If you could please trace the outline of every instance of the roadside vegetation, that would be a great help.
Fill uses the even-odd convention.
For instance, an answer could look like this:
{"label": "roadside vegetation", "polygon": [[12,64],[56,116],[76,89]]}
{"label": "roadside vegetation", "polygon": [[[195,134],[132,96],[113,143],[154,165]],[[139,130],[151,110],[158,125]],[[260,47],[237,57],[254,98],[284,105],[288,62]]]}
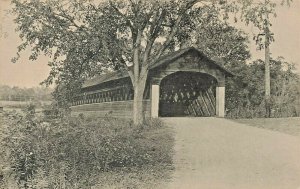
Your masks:
{"label": "roadside vegetation", "polygon": [[[229,69],[236,74],[234,77],[228,79],[226,83],[226,101],[227,117],[232,118],[258,118],[267,117],[264,102],[265,91],[264,86],[264,61],[260,60],[256,60],[249,64],[243,63],[227,65]],[[270,117],[300,117],[300,76],[297,74],[293,63],[287,62],[283,57],[279,57],[276,59],[271,59],[270,63],[271,93],[271,101],[270,103],[271,113]]]}
{"label": "roadside vegetation", "polygon": [[1,118],[1,158],[5,160],[1,165],[0,169],[2,176],[2,188],[90,188],[93,186],[97,188],[104,188],[108,186],[114,188],[153,188],[154,184],[158,184],[168,178],[169,173],[172,168],[172,155],[173,139],[170,130],[162,125],[160,121],[155,119],[146,121],[141,127],[134,127],[131,121],[122,119],[106,118],[85,117],[81,115],[77,117],[66,117],[53,119],[46,116],[36,114],[33,106],[29,106],[23,113],[9,112],[11,113],[3,112]]}

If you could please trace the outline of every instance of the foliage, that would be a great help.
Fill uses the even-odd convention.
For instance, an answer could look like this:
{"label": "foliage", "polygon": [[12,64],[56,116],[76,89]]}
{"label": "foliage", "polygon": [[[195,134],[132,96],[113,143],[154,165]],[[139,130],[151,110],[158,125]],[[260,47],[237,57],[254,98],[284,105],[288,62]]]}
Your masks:
{"label": "foliage", "polygon": [[1,146],[3,146],[6,153],[1,153],[5,160],[7,169],[4,180],[8,182],[11,179],[17,180],[18,188],[89,188],[99,182],[105,182],[105,180],[98,180],[99,176],[105,172],[117,169],[127,169],[131,167],[156,166],[170,165],[173,139],[169,133],[162,132],[165,128],[158,122],[153,120],[145,124],[143,128],[134,127],[130,121],[109,118],[101,119],[90,117],[86,118],[82,115],[78,117],[65,119],[45,119],[35,114],[34,107],[30,106],[23,115],[15,113],[6,113],[3,117],[3,124],[1,128],[2,137]]}
{"label": "foliage", "polygon": [[[261,60],[257,60],[249,64],[245,64],[232,68],[237,75],[226,83],[226,106],[228,109],[228,117],[243,117],[245,118],[260,117],[265,117],[264,100],[264,79],[264,62]],[[299,90],[300,82],[300,77],[293,72],[294,68],[293,64],[287,62],[280,56],[277,60],[271,59],[271,101],[272,117],[276,117],[299,116],[300,113],[298,108],[299,104],[300,88]]]}
{"label": "foliage", "polygon": [[[188,47],[194,45],[206,55],[211,58],[215,60],[219,63],[223,63],[225,67],[230,67],[233,62],[243,62],[250,58],[250,53],[248,47],[249,44],[248,35],[242,31],[232,26],[227,22],[220,19],[220,14],[216,8],[208,7],[204,7],[200,9],[198,15],[202,15],[194,18],[194,20],[197,26],[194,32],[193,39],[190,41],[186,41]],[[237,63],[235,66],[239,66]]]}

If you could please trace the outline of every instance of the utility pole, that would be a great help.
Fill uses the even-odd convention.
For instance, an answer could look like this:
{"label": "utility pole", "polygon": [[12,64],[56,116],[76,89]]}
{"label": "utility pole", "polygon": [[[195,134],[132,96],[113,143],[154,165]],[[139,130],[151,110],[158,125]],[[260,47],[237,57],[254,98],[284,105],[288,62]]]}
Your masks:
{"label": "utility pole", "polygon": [[265,103],[266,117],[270,117],[271,115],[271,106],[270,83],[270,51],[269,47],[270,43],[270,36],[269,29],[266,25],[265,29],[264,34],[265,32]]}
{"label": "utility pole", "polygon": [[[258,34],[257,39],[256,37],[256,42],[259,46],[259,49],[262,49],[261,39],[262,36],[266,37],[265,38],[263,46],[265,50],[265,77],[264,81],[265,91],[265,96],[264,100],[265,108],[265,117],[270,117],[271,115],[271,94],[270,73],[270,45],[272,37],[270,37],[274,34],[270,33],[269,24],[268,12],[266,10],[265,12],[265,19],[262,21],[264,22],[263,31],[265,33]],[[267,3],[265,0],[265,5],[266,7]]]}
{"label": "utility pole", "polygon": [[[265,49],[265,108],[266,112],[265,117],[268,117],[268,119],[271,115],[271,97],[270,90],[271,92],[270,79],[270,49],[269,49],[271,37],[270,38],[269,22],[268,13],[269,12],[265,11],[264,29],[265,41],[265,45],[264,43]],[[267,6],[267,1],[265,0],[265,6]]]}

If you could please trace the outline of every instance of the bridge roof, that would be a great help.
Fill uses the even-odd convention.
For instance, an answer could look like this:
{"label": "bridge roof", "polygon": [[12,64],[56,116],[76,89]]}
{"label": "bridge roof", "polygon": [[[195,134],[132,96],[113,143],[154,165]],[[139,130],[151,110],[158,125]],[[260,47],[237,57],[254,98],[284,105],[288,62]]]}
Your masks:
{"label": "bridge roof", "polygon": [[[203,53],[199,50],[193,47],[189,47],[189,48],[182,49],[168,54],[159,58],[157,62],[150,66],[150,70],[170,63],[174,60],[190,52],[196,52],[200,57],[205,58],[207,62],[214,66],[218,69],[225,73],[228,76],[233,76],[234,74],[225,68],[219,63],[216,61],[209,58]],[[115,80],[129,77],[129,76],[126,70],[121,70],[113,72],[104,74],[103,74],[87,80],[84,82],[82,88],[85,88],[97,85],[103,83]]]}

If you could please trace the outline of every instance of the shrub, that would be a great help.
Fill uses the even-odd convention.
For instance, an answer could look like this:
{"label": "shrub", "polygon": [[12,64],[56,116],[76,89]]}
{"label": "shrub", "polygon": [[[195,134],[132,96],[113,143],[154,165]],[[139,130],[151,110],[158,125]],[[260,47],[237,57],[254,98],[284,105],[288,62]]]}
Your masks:
{"label": "shrub", "polygon": [[2,154],[8,164],[6,166],[10,171],[4,175],[4,180],[12,179],[16,180],[19,188],[89,188],[98,182],[97,175],[109,170],[119,169],[123,167],[139,167],[156,165],[171,164],[171,148],[172,138],[159,130],[164,127],[159,120],[148,120],[143,127],[138,128],[133,126],[129,120],[109,118],[102,119],[90,117],[86,118],[83,116],[52,119],[42,117],[35,114],[34,107],[28,107],[23,114],[11,113],[4,114],[4,123],[2,129],[3,134],[1,144],[7,152]]}

